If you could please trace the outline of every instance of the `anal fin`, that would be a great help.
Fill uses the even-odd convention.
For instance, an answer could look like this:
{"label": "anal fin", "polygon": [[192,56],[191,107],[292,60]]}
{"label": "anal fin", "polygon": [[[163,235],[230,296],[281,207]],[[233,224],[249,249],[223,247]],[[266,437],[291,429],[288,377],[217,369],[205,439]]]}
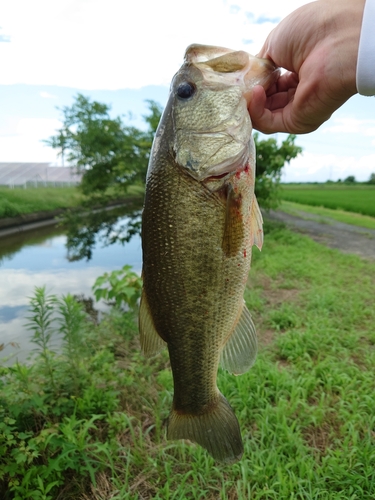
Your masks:
{"label": "anal fin", "polygon": [[143,288],[141,297],[139,313],[139,323],[140,339],[142,351],[146,357],[150,357],[156,354],[162,350],[166,345],[166,343],[160,336],[157,332],[151,315],[146,295]]}
{"label": "anal fin", "polygon": [[249,311],[244,303],[237,322],[232,333],[223,348],[220,362],[222,367],[229,371],[231,373],[238,375],[244,373],[249,370],[255,361],[257,353],[257,337],[255,327]]}

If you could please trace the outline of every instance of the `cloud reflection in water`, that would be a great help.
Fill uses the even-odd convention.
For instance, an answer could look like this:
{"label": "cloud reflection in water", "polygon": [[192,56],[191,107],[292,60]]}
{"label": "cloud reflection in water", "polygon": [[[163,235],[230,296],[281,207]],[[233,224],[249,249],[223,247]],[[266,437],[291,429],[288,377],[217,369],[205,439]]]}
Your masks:
{"label": "cloud reflection in water", "polygon": [[[106,247],[96,246],[91,261],[80,261],[68,262],[66,244],[67,239],[65,235],[47,235],[35,243],[35,232],[28,239],[22,234],[22,244],[17,248],[11,240],[0,240],[0,344],[4,343],[15,342],[20,345],[18,359],[23,360],[32,346],[29,340],[30,334],[25,327],[29,298],[33,293],[35,287],[45,286],[48,293],[60,295],[70,293],[79,295],[92,296],[91,290],[96,278],[105,272],[109,272],[115,269],[119,269],[126,264],[132,265],[135,271],[140,273],[142,262],[140,237],[135,235],[127,245],[116,244]],[[15,351],[13,347],[9,346],[1,352],[1,357],[9,355]],[[104,309],[103,305],[99,305],[99,309]]]}

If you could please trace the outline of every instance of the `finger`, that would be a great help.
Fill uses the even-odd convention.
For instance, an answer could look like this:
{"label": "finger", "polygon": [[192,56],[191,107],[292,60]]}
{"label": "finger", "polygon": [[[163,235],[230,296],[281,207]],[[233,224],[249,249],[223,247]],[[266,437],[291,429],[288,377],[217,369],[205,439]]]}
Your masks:
{"label": "finger", "polygon": [[251,98],[248,108],[250,115],[252,121],[257,121],[261,119],[265,111],[265,107],[267,98],[264,88],[260,85],[255,85],[252,91]]}
{"label": "finger", "polygon": [[298,75],[288,72],[288,74],[281,75],[278,79],[266,92],[267,97],[270,97],[276,94],[287,92],[290,92],[290,95],[293,96],[299,82]]}
{"label": "finger", "polygon": [[[290,90],[291,89],[296,89],[297,86],[299,82],[299,78],[297,74],[293,72],[286,72],[282,74],[281,74],[277,81],[275,85],[276,85],[277,92],[285,92]],[[267,95],[271,95],[273,93],[277,93],[274,91],[272,92],[267,92]]]}
{"label": "finger", "polygon": [[266,98],[265,107],[271,111],[275,111],[284,108],[293,100],[296,90],[295,88],[291,88],[286,91],[276,93]]}
{"label": "finger", "polygon": [[266,134],[286,131],[282,119],[280,111],[273,112],[266,107],[267,98],[264,90],[262,86],[255,86],[252,94],[252,98],[249,104],[249,111],[252,123],[254,128]]}
{"label": "finger", "polygon": [[295,133],[302,132],[299,127],[295,127],[291,118],[291,113],[293,113],[293,96],[296,89],[289,89],[289,91],[275,94],[273,96],[267,97],[265,92],[262,86],[255,86],[253,90],[252,97],[248,107],[252,123],[254,128],[266,134],[281,132]]}

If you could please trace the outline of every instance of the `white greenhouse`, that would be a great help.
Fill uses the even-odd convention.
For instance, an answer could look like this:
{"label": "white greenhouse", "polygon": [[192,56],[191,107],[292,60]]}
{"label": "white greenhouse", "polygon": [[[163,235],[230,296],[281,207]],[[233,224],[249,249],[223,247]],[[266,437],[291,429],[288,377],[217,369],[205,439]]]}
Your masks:
{"label": "white greenhouse", "polygon": [[54,187],[76,185],[80,183],[82,175],[77,173],[75,167],[62,167],[52,166],[48,163],[0,163],[0,186],[7,186],[11,188],[18,187],[32,187],[45,186]]}

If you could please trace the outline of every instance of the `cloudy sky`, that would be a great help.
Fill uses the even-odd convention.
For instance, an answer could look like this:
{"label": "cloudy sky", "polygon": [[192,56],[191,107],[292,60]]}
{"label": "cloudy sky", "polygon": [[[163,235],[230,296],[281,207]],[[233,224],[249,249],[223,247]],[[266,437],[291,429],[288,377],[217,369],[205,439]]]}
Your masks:
{"label": "cloudy sky", "polygon": [[[265,0],[258,2],[247,0],[191,0],[185,3],[164,0],[0,0],[0,162],[33,161],[57,162],[55,152],[41,143],[59,127],[61,114],[56,108],[71,105],[77,92],[112,105],[113,116],[132,114],[131,124],[142,126],[142,115],[147,111],[145,99],[153,99],[164,105],[167,99],[169,82],[181,64],[185,48],[192,43],[202,43],[246,50],[254,55],[258,52],[267,35],[280,20],[293,10],[307,2],[302,0]],[[354,174],[358,180],[367,180],[375,168],[375,101],[371,98],[355,96],[315,133],[298,137],[296,143],[303,147],[304,153],[285,168],[284,180],[288,182],[337,180]],[[277,138],[280,142],[286,136],[277,133]]]}

